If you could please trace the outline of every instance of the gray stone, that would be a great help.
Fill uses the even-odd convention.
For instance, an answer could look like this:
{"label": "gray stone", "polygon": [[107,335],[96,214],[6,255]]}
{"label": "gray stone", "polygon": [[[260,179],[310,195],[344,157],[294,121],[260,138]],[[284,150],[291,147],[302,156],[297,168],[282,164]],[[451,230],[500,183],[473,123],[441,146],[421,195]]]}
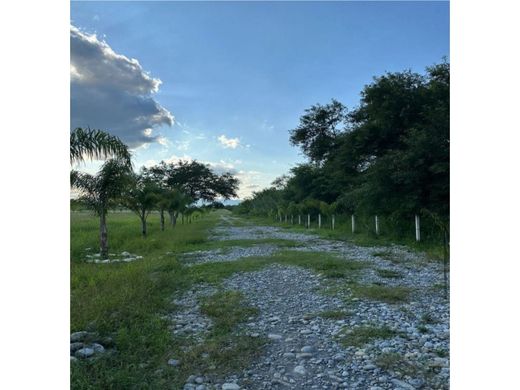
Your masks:
{"label": "gray stone", "polygon": [[175,359],[169,359],[168,361],[168,365],[173,366],[175,367],[180,365],[180,361]]}
{"label": "gray stone", "polygon": [[268,334],[268,338],[272,340],[278,340],[282,339],[282,336],[277,334]]}
{"label": "gray stone", "polygon": [[221,390],[240,390],[240,386],[238,384],[234,383],[224,383],[221,388],[223,389]]}
{"label": "gray stone", "polygon": [[88,336],[88,332],[86,331],[79,331],[71,334],[70,338],[70,342],[79,342],[84,341],[87,336]]}
{"label": "gray stone", "polygon": [[102,345],[97,343],[93,343],[91,346],[95,353],[102,353],[106,350],[105,349]]}
{"label": "gray stone", "polygon": [[101,344],[106,348],[110,348],[114,346],[115,344],[113,338],[108,336],[104,336],[106,337],[99,338],[97,341]]}
{"label": "gray stone", "polygon": [[299,365],[295,367],[293,371],[294,371],[294,373],[301,375],[305,375],[306,373],[306,371],[304,367],[305,366]]}
{"label": "gray stone", "polygon": [[414,386],[411,385],[403,381],[396,379],[392,379],[391,382],[400,389],[407,390],[415,390]]}
{"label": "gray stone", "polygon": [[85,347],[80,349],[75,352],[75,356],[79,358],[87,358],[93,355],[94,355],[94,349],[87,347]]}
{"label": "gray stone", "polygon": [[301,348],[301,352],[307,353],[311,353],[314,352],[314,348],[311,346],[305,346]]}
{"label": "gray stone", "polygon": [[200,377],[196,377],[195,379],[195,383],[197,384],[201,384],[205,381],[204,380],[203,378],[199,376]]}
{"label": "gray stone", "polygon": [[70,353],[74,353],[78,350],[84,347],[84,343],[80,342],[74,342],[70,344]]}

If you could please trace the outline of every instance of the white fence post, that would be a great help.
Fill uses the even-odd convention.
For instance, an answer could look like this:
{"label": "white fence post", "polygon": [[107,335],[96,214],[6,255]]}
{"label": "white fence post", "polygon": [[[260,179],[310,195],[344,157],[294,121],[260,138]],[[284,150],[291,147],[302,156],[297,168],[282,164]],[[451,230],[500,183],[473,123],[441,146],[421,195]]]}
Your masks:
{"label": "white fence post", "polygon": [[355,218],[354,214],[352,214],[351,219],[352,229],[352,233],[355,233]]}
{"label": "white fence post", "polygon": [[310,228],[310,214],[308,214],[307,223],[307,228]]}
{"label": "white fence post", "polygon": [[419,215],[415,215],[415,219],[416,241],[419,242],[421,238],[420,233],[420,217]]}
{"label": "white fence post", "polygon": [[285,223],[287,223],[287,214],[285,214]]}
{"label": "white fence post", "polygon": [[336,229],[335,228],[335,215],[332,215],[332,230]]}
{"label": "white fence post", "polygon": [[301,225],[301,216],[299,213],[298,218],[298,225]]}
{"label": "white fence post", "polygon": [[379,235],[379,220],[377,214],[375,217],[375,227],[376,235]]}
{"label": "white fence post", "polygon": [[318,228],[321,228],[321,214],[318,214]]}
{"label": "white fence post", "polygon": [[291,225],[295,224],[294,223],[294,217],[295,216],[291,215]]}

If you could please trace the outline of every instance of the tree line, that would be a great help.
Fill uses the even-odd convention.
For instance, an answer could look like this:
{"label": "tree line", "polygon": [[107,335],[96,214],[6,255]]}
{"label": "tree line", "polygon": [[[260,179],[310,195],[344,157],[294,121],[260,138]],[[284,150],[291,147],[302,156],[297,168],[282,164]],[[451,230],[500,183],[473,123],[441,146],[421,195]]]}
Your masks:
{"label": "tree line", "polygon": [[399,234],[408,231],[415,215],[422,215],[444,235],[449,227],[449,90],[450,64],[445,60],[427,68],[423,75],[409,71],[387,73],[376,78],[362,89],[359,105],[351,110],[335,99],[326,104],[316,104],[305,110],[296,128],[290,131],[290,140],[306,157],[307,161],[294,167],[285,175],[275,180],[271,187],[255,193],[236,208],[239,213],[279,218],[283,215],[310,214],[314,216],[338,214],[358,216],[367,220],[368,216],[380,215],[391,223],[393,232]]}
{"label": "tree line", "polygon": [[106,220],[109,208],[121,206],[133,211],[140,219],[142,236],[147,237],[147,218],[152,211],[159,211],[161,231],[165,229],[165,215],[169,215],[169,225],[174,227],[180,214],[190,220],[194,213],[203,211],[212,201],[219,209],[223,204],[214,201],[218,198],[228,199],[236,196],[239,182],[231,173],[215,174],[208,165],[195,161],[180,161],[173,163],[162,162],[149,168],[143,167],[138,172],[134,172],[128,147],[119,139],[103,131],[77,128],[71,134],[71,163],[80,162],[85,158],[107,158],[97,174],[92,175],[71,169],[71,186],[80,193],[75,202],[83,205],[96,213],[100,221],[100,257],[108,258],[108,234]]}

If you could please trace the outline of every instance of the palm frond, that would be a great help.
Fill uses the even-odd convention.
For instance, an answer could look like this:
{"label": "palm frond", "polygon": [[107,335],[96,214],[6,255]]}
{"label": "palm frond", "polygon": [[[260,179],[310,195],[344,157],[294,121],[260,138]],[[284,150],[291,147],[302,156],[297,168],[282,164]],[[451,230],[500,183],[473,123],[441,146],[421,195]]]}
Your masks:
{"label": "palm frond", "polygon": [[119,138],[101,130],[96,130],[77,128],[70,133],[70,159],[71,163],[84,161],[85,158],[94,159],[100,159],[112,157],[125,161],[127,165],[131,166],[131,154],[127,146]]}

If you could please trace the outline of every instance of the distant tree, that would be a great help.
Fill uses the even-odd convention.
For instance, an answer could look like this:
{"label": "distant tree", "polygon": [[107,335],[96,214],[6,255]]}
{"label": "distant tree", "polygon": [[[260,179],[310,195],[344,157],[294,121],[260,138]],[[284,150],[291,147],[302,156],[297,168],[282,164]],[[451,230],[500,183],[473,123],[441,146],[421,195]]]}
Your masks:
{"label": "distant tree", "polygon": [[139,218],[141,222],[141,232],[143,237],[146,237],[147,233],[147,218],[150,212],[156,208],[160,198],[160,189],[156,183],[142,174],[130,174],[129,185],[128,185],[122,195],[122,202],[127,208],[135,213]]}
{"label": "distant tree", "polygon": [[158,165],[148,170],[149,174],[160,177],[165,187],[177,189],[189,196],[194,203],[200,200],[211,202],[218,198],[230,199],[237,196],[237,192],[239,181],[230,173],[226,173],[219,175],[213,172],[209,166],[195,161],[189,162],[180,160],[176,163],[168,163],[162,162]]}
{"label": "distant tree", "polygon": [[85,157],[92,159],[98,159],[111,157],[124,161],[127,165],[131,166],[131,155],[127,146],[119,138],[101,130],[75,128],[70,135],[70,164],[84,161]]}
{"label": "distant tree", "polygon": [[108,259],[108,235],[106,221],[106,216],[109,208],[116,204],[128,182],[129,167],[127,161],[116,159],[110,159],[105,162],[99,171],[96,176],[76,171],[71,171],[71,185],[80,192],[79,200],[87,207],[94,211],[100,217],[100,252],[101,258]]}

